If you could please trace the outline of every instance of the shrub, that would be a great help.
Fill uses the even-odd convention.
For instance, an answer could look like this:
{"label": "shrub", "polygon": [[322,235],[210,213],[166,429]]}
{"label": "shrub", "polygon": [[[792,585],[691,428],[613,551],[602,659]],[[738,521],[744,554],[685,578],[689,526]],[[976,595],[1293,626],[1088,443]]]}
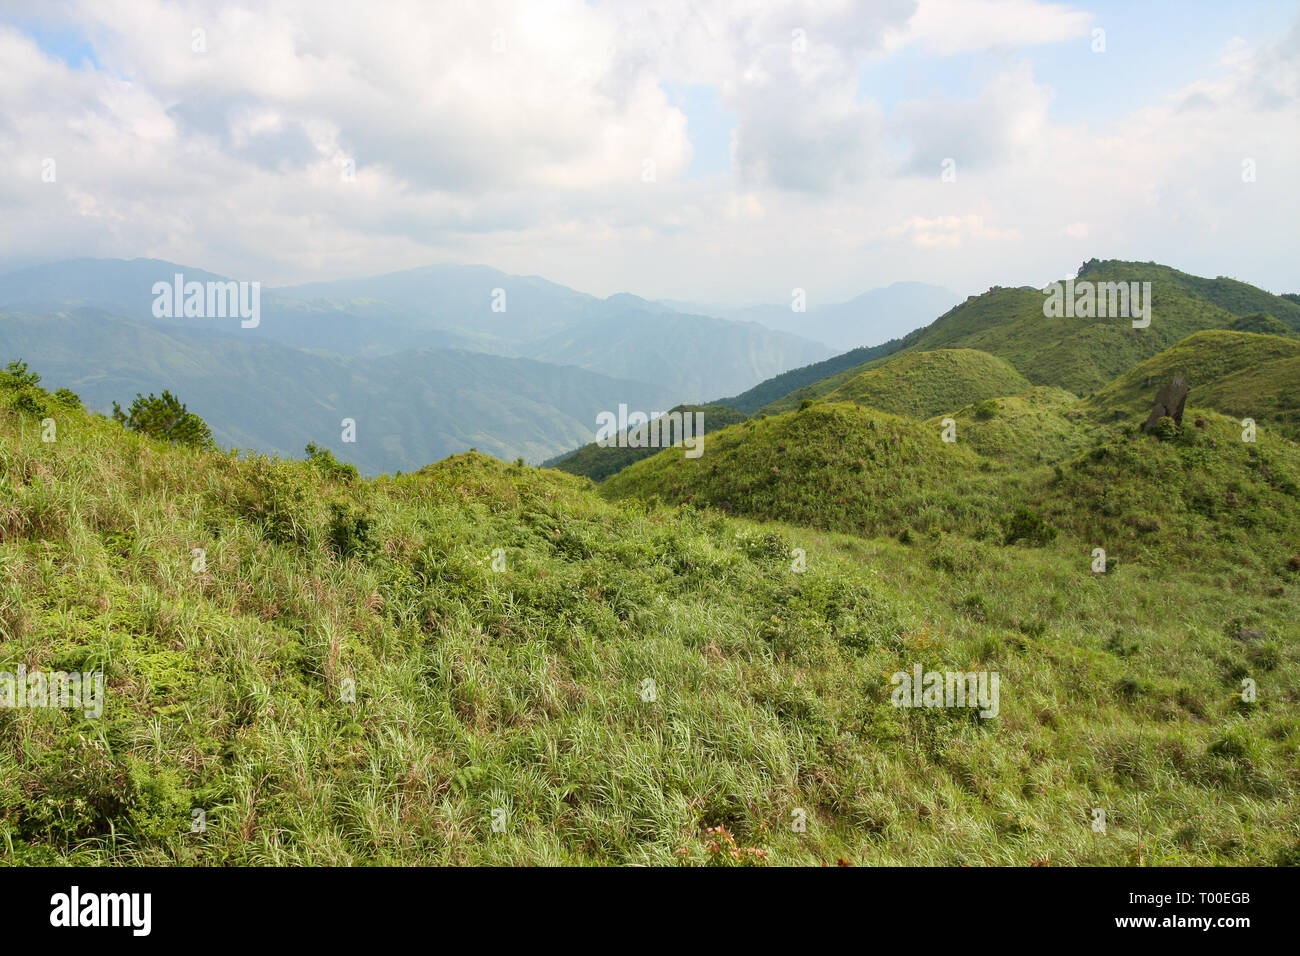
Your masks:
{"label": "shrub", "polygon": [[307,461],[326,479],[347,483],[351,483],[359,479],[359,472],[354,464],[339,461],[329,449],[323,448],[313,443],[309,443],[306,447]]}
{"label": "shrub", "polygon": [[288,464],[259,456],[246,463],[242,471],[242,480],[234,487],[229,503],[240,516],[258,523],[268,537],[277,542],[306,544],[310,538],[310,504],[311,498],[305,477]]}
{"label": "shrub", "polygon": [[1038,515],[1021,506],[1005,523],[1006,532],[1004,543],[1009,546],[1020,540],[1025,540],[1037,545],[1044,545],[1056,538],[1057,530],[1048,524]]}
{"label": "shrub", "polygon": [[23,389],[17,393],[10,406],[19,411],[39,416],[44,415],[47,410],[45,404],[37,395],[35,391],[28,389]]}
{"label": "shrub", "polygon": [[329,503],[331,516],[327,526],[327,541],[332,552],[339,557],[364,556],[373,550],[372,534],[373,520],[369,513],[350,499],[346,498]]}
{"label": "shrub", "polygon": [[53,393],[52,398],[55,403],[65,408],[74,409],[78,409],[83,407],[82,401],[77,394],[66,388],[60,388]]}

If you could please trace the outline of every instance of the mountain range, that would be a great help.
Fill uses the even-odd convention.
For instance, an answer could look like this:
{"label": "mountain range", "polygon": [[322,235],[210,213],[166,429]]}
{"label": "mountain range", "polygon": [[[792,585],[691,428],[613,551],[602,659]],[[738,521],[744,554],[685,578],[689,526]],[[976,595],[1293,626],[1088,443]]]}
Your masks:
{"label": "mountain range", "polygon": [[[651,411],[664,410],[689,395],[714,398],[832,353],[828,346],[751,322],[688,314],[624,293],[600,299],[536,277],[513,276],[485,266],[440,265],[357,279],[260,290],[260,320],[246,328],[236,319],[155,317],[154,283],[229,281],[221,275],[160,260],[80,260],[36,266],[0,276],[0,349],[39,365],[98,409],[162,387],[184,394],[221,442],[263,452],[295,454],[314,441],[371,473],[409,469],[472,446],[505,459],[543,460],[592,436],[597,413],[625,403]],[[358,421],[356,443],[342,442],[342,419]]]}
{"label": "mountain range", "polygon": [[[738,395],[719,400],[705,418],[732,424],[735,415],[762,416],[793,411],[810,402],[846,402],[922,419],[988,399],[1018,395],[1035,385],[1074,401],[1090,396],[1078,409],[1093,411],[1111,395],[1129,411],[1153,397],[1148,383],[1181,370],[1191,383],[1193,396],[1229,414],[1265,416],[1286,434],[1299,435],[1300,384],[1291,350],[1300,331],[1300,303],[1293,295],[1276,295],[1230,278],[1203,279],[1160,264],[1090,259],[1074,278],[1098,283],[1150,282],[1153,320],[1147,328],[1135,328],[1126,319],[1111,317],[1065,318],[1045,315],[1043,290],[1025,287],[994,287],[955,306],[928,324],[881,345],[858,349],[781,374]],[[600,481],[656,450],[589,447],[551,460],[556,467]],[[1140,393],[1124,375],[1140,374]],[[1193,357],[1214,356],[1212,364]]]}

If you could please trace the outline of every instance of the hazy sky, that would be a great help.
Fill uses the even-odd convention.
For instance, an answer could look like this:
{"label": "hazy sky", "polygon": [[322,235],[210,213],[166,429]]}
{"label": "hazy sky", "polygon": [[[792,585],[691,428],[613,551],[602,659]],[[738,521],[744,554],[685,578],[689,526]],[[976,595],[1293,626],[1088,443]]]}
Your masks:
{"label": "hazy sky", "polygon": [[904,279],[934,282],[968,295],[994,284],[1046,284],[1093,256],[1161,261],[1198,274],[1234,276],[1278,292],[1300,290],[1300,4],[1211,0],[1070,4],[1017,0],[870,0],[866,2],[365,2],[46,2],[0,3],[0,268],[74,256],[159,257],[269,284],[368,274],[442,261],[475,262],[549,278],[585,291],[722,302],[788,301],[792,287],[806,288],[810,305]]}

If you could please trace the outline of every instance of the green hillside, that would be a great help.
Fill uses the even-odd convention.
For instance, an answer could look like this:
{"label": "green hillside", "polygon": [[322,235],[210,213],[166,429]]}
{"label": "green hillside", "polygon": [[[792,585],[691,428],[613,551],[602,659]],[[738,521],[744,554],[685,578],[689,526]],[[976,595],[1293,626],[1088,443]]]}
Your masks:
{"label": "green hillside", "polygon": [[942,442],[939,428],[849,403],[823,402],[792,413],[754,419],[712,435],[702,458],[688,461],[678,452],[662,452],[613,476],[601,487],[609,497],[658,497],[666,502],[705,505],[757,519],[786,521],[839,532],[891,536],[909,527],[926,531],[958,525],[971,530],[992,519],[998,508],[993,480],[979,470],[983,461],[963,445]]}
{"label": "green hillside", "polygon": [[[553,467],[564,472],[589,478],[595,481],[601,481],[631,464],[658,452],[657,447],[602,447],[593,442],[574,451],[542,463],[542,467]],[[686,414],[702,413],[705,434],[744,420],[746,415],[728,407],[716,405],[688,405],[678,406],[668,411]],[[638,441],[647,441],[644,434],[647,428],[633,430],[631,438]]]}
{"label": "green hillside", "polygon": [[1166,269],[1170,279],[1179,283],[1195,295],[1224,309],[1234,315],[1243,316],[1262,313],[1275,317],[1292,330],[1300,331],[1300,305],[1292,297],[1274,295],[1249,284],[1226,277],[1211,279],[1196,276],[1171,269]]}
{"label": "green hillside", "polygon": [[1252,418],[1259,427],[1271,427],[1295,441],[1300,441],[1300,355],[1292,355],[1238,371],[1206,386],[1200,397],[1203,402],[1238,418]]}
{"label": "green hillside", "polygon": [[907,353],[853,377],[825,395],[826,402],[848,401],[900,415],[923,419],[944,412],[951,412],[968,404],[989,398],[1014,394],[1030,387],[1030,383],[1007,363],[986,353],[968,349],[947,349],[932,351]]}
{"label": "green hillside", "polygon": [[904,346],[904,340],[896,339],[877,346],[858,348],[826,360],[782,373],[763,382],[738,396],[721,400],[718,403],[751,415],[770,403],[839,374],[861,369],[865,364],[889,356]]}
{"label": "green hillside", "polygon": [[1177,374],[1185,377],[1189,386],[1189,403],[1212,408],[1239,418],[1250,417],[1261,423],[1275,424],[1293,438],[1300,423],[1300,339],[1216,330],[1197,333],[1138,365],[1083,402],[1080,408],[1099,419],[1149,412],[1155,389]]}
{"label": "green hillside", "polygon": [[1300,446],[1265,429],[1251,442],[1244,442],[1239,422],[1203,408],[1189,406],[1182,428],[1172,440],[1165,441],[1127,425],[1048,475],[1037,476],[1027,490],[1027,501],[1046,522],[1081,543],[1091,542],[1114,554],[1155,567],[1162,564],[1222,573],[1261,593],[1275,587],[1300,565]]}
{"label": "green hillside", "polygon": [[1094,390],[1141,361],[1200,329],[1225,327],[1233,320],[1230,313],[1187,292],[1182,285],[1163,277],[1174,270],[1134,263],[1104,263],[1084,273],[1093,282],[1152,281],[1151,326],[1133,329],[1130,318],[1105,318],[1047,317],[1043,315],[1046,296],[1039,289],[997,289],[963,305],[936,322],[917,339],[913,349],[973,347],[1005,359],[1034,384],[1053,385],[1081,394]]}
{"label": "green hillside", "polygon": [[[1236,280],[1200,278],[1160,264],[1093,259],[1081,266],[1077,278],[1095,283],[1152,282],[1151,325],[1135,330],[1128,318],[1045,317],[1042,289],[995,287],[954,307],[927,327],[914,331],[898,343],[892,354],[949,349],[977,349],[1003,359],[1034,385],[1056,386],[1078,394],[1088,394],[1197,331],[1219,329],[1286,334],[1300,330],[1300,306],[1292,297],[1278,296]],[[815,381],[800,380],[795,387],[769,399],[762,411],[773,413],[795,410],[803,400],[825,397],[860,373],[881,366],[888,356],[876,356]],[[765,397],[778,390],[778,378],[750,390]]]}
{"label": "green hillside", "polygon": [[1254,313],[1237,318],[1229,325],[1229,329],[1236,331],[1285,336],[1293,336],[1297,334],[1293,329],[1274,317],[1265,313]]}
{"label": "green hillside", "polygon": [[[1051,463],[1070,457],[1084,448],[1091,441],[1091,430],[1082,426],[1077,397],[1063,389],[1039,386],[1015,395],[1001,396],[970,404],[952,412],[961,441],[999,467],[1019,468],[1028,465]],[[936,416],[928,422],[937,432],[941,427],[941,418]]]}
{"label": "green hillside", "polygon": [[[1050,392],[974,405],[956,424],[956,443],[943,443],[939,420],[921,423],[838,402],[814,404],[800,411],[733,426],[714,436],[703,458],[692,461],[668,451],[633,465],[604,483],[603,491],[612,498],[640,497],[711,507],[761,520],[782,521],[860,535],[959,535],[993,541],[1022,526],[1041,531],[1047,541],[1059,530],[1071,529],[1081,548],[1100,530],[1152,560],[1174,560],[1189,569],[1230,568],[1240,564],[1270,575],[1282,575],[1281,557],[1295,552],[1300,530],[1300,446],[1274,433],[1259,434],[1255,443],[1243,442],[1240,424],[1208,409],[1189,405],[1182,429],[1167,442],[1136,427],[1144,415],[1107,429],[1085,425]],[[1005,444],[1023,443],[1011,457],[984,459],[974,448],[1005,454]],[[1004,409],[1012,415],[1010,424],[997,423]]]}
{"label": "green hillside", "polygon": [[[1299,564],[1276,546],[1295,539],[1296,448],[1265,436],[1256,449],[1231,446],[1229,421],[1171,443],[1136,434],[1019,483],[922,423],[834,402],[720,431],[697,462],[668,450],[617,475],[675,496],[861,530],[913,527],[898,540],[872,540],[637,500],[603,501],[585,480],[467,453],[398,478],[356,479],[323,455],[301,463],[174,447],[132,433],[12,374],[0,378],[0,670],[104,671],[103,717],[68,709],[0,708],[0,864],[836,864],[1268,864],[1300,861],[1296,607]],[[999,673],[998,713],[893,706],[890,675],[916,666]],[[1016,542],[984,519],[1013,509],[1015,491],[1059,503],[1057,539]],[[1200,561],[1253,547],[1253,564],[1196,578],[1163,560],[1145,565],[1138,535],[1162,542],[1167,530]],[[1088,548],[1100,540],[1117,556],[1110,573],[1090,573]],[[1235,483],[1235,501],[1200,499],[1223,481]],[[1162,527],[1124,527],[1129,505]],[[1154,510],[1164,488],[1177,504],[1176,517]],[[1240,699],[1242,677],[1258,681],[1258,700]],[[1091,830],[1095,807],[1107,809],[1107,834]],[[967,525],[977,537],[922,533]]]}

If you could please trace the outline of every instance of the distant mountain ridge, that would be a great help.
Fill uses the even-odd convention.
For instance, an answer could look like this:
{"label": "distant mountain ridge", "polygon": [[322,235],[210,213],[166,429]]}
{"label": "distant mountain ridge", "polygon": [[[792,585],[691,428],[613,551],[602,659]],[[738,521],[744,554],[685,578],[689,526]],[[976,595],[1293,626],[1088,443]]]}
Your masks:
{"label": "distant mountain ridge", "polygon": [[[480,265],[434,265],[376,276],[261,289],[261,319],[257,327],[243,330],[249,339],[348,356],[375,356],[425,348],[457,348],[581,367],[611,377],[650,381],[680,396],[706,400],[746,388],[774,374],[827,357],[834,350],[803,337],[751,323],[680,314],[629,293],[601,299],[534,276],[515,276]],[[153,284],[180,274],[188,281],[225,281],[225,276],[157,259],[115,260],[83,259],[28,268],[0,277],[0,309],[35,312],[85,306],[144,321],[175,325],[178,320],[153,317]],[[674,323],[674,337],[664,336],[653,320]]]}
{"label": "distant mountain ridge", "polygon": [[[105,413],[115,399],[125,406],[135,394],[171,390],[209,423],[220,446],[299,456],[308,441],[327,448],[368,474],[413,470],[472,446],[507,461],[519,457],[535,463],[588,440],[594,432],[596,414],[621,402],[658,409],[672,404],[669,391],[648,383],[617,379],[574,367],[452,349],[428,349],[370,357],[313,354],[271,342],[251,342],[239,334],[199,329],[186,332],[90,309],[44,314],[0,312],[0,343],[5,354],[42,368],[47,382],[76,391],[90,407]],[[341,439],[343,418],[356,421],[356,443],[344,443]]]}
{"label": "distant mountain ridge", "polygon": [[[625,404],[654,411],[669,408],[684,396],[715,397],[830,354],[821,344],[749,323],[682,314],[628,293],[600,299],[534,276],[516,277],[485,266],[433,266],[365,278],[259,290],[260,317],[245,329],[238,318],[162,317],[154,315],[155,283],[230,281],[214,272],[156,259],[114,260],[81,259],[26,268],[0,277],[0,352],[41,365],[51,385],[73,388],[99,410],[162,387],[174,391],[210,424],[219,442],[260,451],[299,454],[311,440],[371,473],[414,468],[473,447],[502,458],[540,461],[592,440],[597,413]],[[358,419],[357,444],[332,443],[342,417]]]}
{"label": "distant mountain ridge", "polygon": [[804,311],[794,312],[793,302],[735,307],[670,301],[666,303],[681,311],[689,311],[740,321],[753,321],[773,329],[800,335],[842,349],[870,347],[905,334],[932,320],[960,301],[959,295],[943,287],[917,282],[902,281],[862,293],[847,301],[825,304],[814,299],[804,302]]}
{"label": "distant mountain ridge", "polygon": [[[1294,295],[1278,296],[1231,278],[1204,279],[1157,263],[1091,260],[1083,264],[1076,278],[1093,282],[1151,283],[1152,322],[1147,328],[1134,328],[1129,317],[1051,318],[1045,314],[1043,289],[995,287],[948,310],[929,324],[883,345],[855,350],[806,367],[785,372],[719,404],[756,417],[793,412],[810,402],[846,402],[919,420],[945,413],[978,423],[986,447],[996,447],[1002,458],[1018,458],[1024,450],[1012,447],[1011,420],[1055,450],[1077,448],[1088,437],[1073,426],[1071,416],[1110,419],[1151,404],[1151,382],[1182,370],[1193,384],[1193,399],[1226,414],[1258,417],[1285,435],[1300,436],[1300,360],[1292,345],[1300,345],[1300,303]],[[559,466],[599,479],[611,477],[610,459],[601,461],[598,475],[589,455],[564,459]],[[1077,397],[1094,392],[1093,399],[1080,403]]]}

